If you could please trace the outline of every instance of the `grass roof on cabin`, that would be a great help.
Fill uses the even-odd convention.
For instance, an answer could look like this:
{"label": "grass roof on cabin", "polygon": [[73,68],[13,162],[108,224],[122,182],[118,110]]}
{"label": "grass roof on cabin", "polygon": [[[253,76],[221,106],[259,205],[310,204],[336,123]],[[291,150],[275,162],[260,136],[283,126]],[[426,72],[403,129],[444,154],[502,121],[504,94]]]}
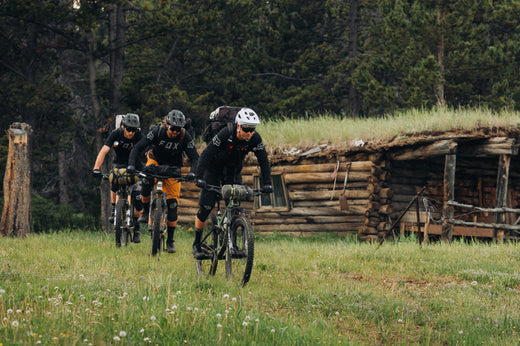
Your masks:
{"label": "grass roof on cabin", "polygon": [[289,151],[297,149],[308,149],[318,146],[349,147],[369,146],[375,147],[394,142],[405,141],[411,137],[432,136],[442,136],[443,133],[466,134],[487,129],[498,133],[504,131],[513,133],[516,138],[520,124],[520,112],[504,111],[497,112],[486,109],[464,109],[458,110],[434,109],[432,110],[410,110],[395,113],[376,118],[352,118],[330,114],[318,115],[295,119],[283,118],[263,122],[258,129],[267,147],[277,151]]}

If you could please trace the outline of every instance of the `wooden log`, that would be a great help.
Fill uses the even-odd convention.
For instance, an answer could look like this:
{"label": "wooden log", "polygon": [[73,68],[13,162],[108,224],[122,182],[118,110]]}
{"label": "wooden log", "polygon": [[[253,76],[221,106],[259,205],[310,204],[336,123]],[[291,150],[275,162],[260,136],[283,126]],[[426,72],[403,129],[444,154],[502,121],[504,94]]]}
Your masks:
{"label": "wooden log", "polygon": [[[455,225],[453,228],[453,236],[460,236],[486,238],[492,238],[493,234],[493,230],[484,228],[474,227],[469,226]],[[428,227],[428,235],[442,235],[442,225],[434,224],[430,223]],[[405,231],[417,231],[417,227],[411,227],[410,223],[409,225],[405,225]]]}
{"label": "wooden log", "polygon": [[379,195],[382,198],[391,199],[393,196],[393,189],[391,188],[384,188],[380,190]]}
{"label": "wooden log", "polygon": [[381,185],[379,184],[369,183],[366,188],[367,192],[371,194],[379,194],[381,190]]}
{"label": "wooden log", "polygon": [[[297,208],[301,207],[305,208],[314,207],[335,207],[339,208],[339,203],[337,199],[332,201],[328,200],[321,200],[315,201],[303,200],[301,201],[292,201],[293,207]],[[352,210],[352,208],[361,208],[363,209],[362,213],[364,213],[365,207],[369,200],[357,199],[352,199],[348,201],[349,205],[349,210]]]}
{"label": "wooden log", "polygon": [[259,225],[253,224],[254,231],[278,231],[283,232],[287,231],[298,232],[328,232],[357,231],[363,223],[331,223],[329,224],[283,224],[271,225],[267,224],[263,225]]}
{"label": "wooden log", "polygon": [[[308,173],[325,172],[332,173],[336,167],[336,163],[326,163],[322,164],[306,164],[284,165],[272,165],[271,170],[272,174],[291,173]],[[369,161],[351,161],[350,171],[365,171],[369,172],[374,165],[374,163]],[[242,169],[242,174],[259,174],[258,166],[247,166]],[[340,165],[337,172],[345,172],[347,162],[340,162]]]}
{"label": "wooden log", "polygon": [[286,217],[307,216],[333,216],[354,215],[360,213],[355,213],[351,211],[343,211],[336,208],[330,207],[312,207],[310,208],[293,208],[287,211],[271,211],[267,212],[253,211],[251,215],[254,217],[257,215],[264,218],[282,218]]}
{"label": "wooden log", "polygon": [[[294,201],[299,200],[320,200],[331,199],[331,194],[333,199],[337,200],[342,192],[341,190],[338,190],[333,193],[330,191],[297,191],[289,192],[289,198]],[[370,196],[367,191],[359,190],[346,190],[346,195],[348,199],[368,199]]]}
{"label": "wooden log", "polygon": [[302,223],[313,224],[352,223],[362,223],[365,217],[357,215],[343,216],[311,216],[291,217],[275,218],[261,217],[260,218],[258,214],[254,217],[250,217],[250,221],[256,225],[275,224],[295,224]]}
{"label": "wooden log", "polygon": [[32,132],[31,126],[25,123],[14,122],[7,131],[9,142],[5,173],[3,183],[4,201],[2,215],[0,223],[0,234],[6,236],[26,237],[30,232],[31,192],[31,169],[30,158],[31,154],[30,139]]}
{"label": "wooden log", "polygon": [[[285,175],[284,179],[286,184],[311,183],[315,183],[334,182],[330,174],[331,173],[290,173]],[[360,172],[349,172],[348,180],[349,182],[360,181],[366,182],[369,177],[371,176],[370,172],[358,171]],[[343,181],[345,177],[345,172],[340,172],[337,176],[337,181]]]}
{"label": "wooden log", "polygon": [[[509,173],[510,159],[511,159],[509,155],[500,155],[498,165],[497,181],[496,204],[495,202],[496,208],[501,208],[506,206],[507,202],[507,189],[509,178]],[[494,228],[493,239],[497,241],[502,242],[504,238],[504,228]],[[505,221],[505,213],[495,213],[495,224],[503,224]]]}
{"label": "wooden log", "polygon": [[359,229],[359,233],[363,235],[374,234],[372,235],[376,235],[380,232],[378,232],[376,227],[371,227],[363,226]]}
{"label": "wooden log", "polygon": [[[334,187],[333,183],[312,183],[292,184],[287,186],[288,191],[307,190],[328,190],[332,191],[333,188],[336,190],[343,190],[343,182],[337,182],[336,186]],[[366,182],[347,182],[346,188],[350,190],[366,190],[368,185]]]}
{"label": "wooden log", "polygon": [[500,137],[493,137],[493,138],[486,139],[484,143],[480,144],[465,145],[460,147],[457,153],[460,156],[483,157],[495,156],[502,155],[518,155],[519,147],[514,138]]}
{"label": "wooden log", "polygon": [[453,225],[447,221],[453,218],[453,214],[454,212],[453,207],[449,206],[447,202],[450,200],[452,200],[455,193],[455,182],[456,160],[456,155],[445,155],[445,165],[444,176],[443,189],[444,193],[443,200],[443,224],[442,239],[445,240],[452,241],[452,237]]}
{"label": "wooden log", "polygon": [[386,204],[388,205],[385,205],[381,206],[378,210],[379,213],[382,214],[386,215],[391,214],[393,213],[393,209],[392,205]]}
{"label": "wooden log", "polygon": [[388,157],[393,160],[411,160],[424,159],[430,156],[435,156],[453,154],[457,151],[457,142],[450,140],[441,140],[433,143],[416,148],[407,148],[395,151],[387,154],[387,158]]}

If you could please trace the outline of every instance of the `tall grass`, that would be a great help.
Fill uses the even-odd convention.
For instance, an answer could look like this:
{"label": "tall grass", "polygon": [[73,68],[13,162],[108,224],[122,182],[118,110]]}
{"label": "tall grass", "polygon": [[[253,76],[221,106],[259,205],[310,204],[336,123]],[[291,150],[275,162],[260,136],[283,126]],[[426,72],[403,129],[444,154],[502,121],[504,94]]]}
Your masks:
{"label": "tall grass", "polygon": [[380,140],[387,140],[400,135],[418,132],[439,130],[444,131],[455,129],[472,129],[480,127],[518,127],[520,123],[520,113],[511,111],[496,112],[486,109],[465,109],[453,110],[436,108],[431,110],[410,110],[402,111],[376,118],[352,118],[331,114],[315,115],[297,119],[281,118],[268,121],[261,124],[259,130],[265,143],[272,146],[329,144],[340,145],[352,145],[359,140],[367,141]]}
{"label": "tall grass", "polygon": [[420,248],[414,239],[386,243],[378,249],[377,245],[358,242],[356,238],[341,238],[330,235],[300,238],[279,235],[257,236],[255,262],[251,282],[244,288],[226,278],[222,267],[209,279],[198,277],[190,251],[193,234],[184,228],[176,235],[178,254],[161,254],[155,258],[148,256],[151,241],[145,236],[142,243],[119,249],[114,246],[113,236],[100,233],[79,232],[31,235],[25,239],[2,238],[0,249],[0,344],[157,344],[254,344],[297,345],[322,344],[517,344],[520,339],[520,273],[520,245],[511,243],[501,245],[457,242],[450,244],[433,244]]}

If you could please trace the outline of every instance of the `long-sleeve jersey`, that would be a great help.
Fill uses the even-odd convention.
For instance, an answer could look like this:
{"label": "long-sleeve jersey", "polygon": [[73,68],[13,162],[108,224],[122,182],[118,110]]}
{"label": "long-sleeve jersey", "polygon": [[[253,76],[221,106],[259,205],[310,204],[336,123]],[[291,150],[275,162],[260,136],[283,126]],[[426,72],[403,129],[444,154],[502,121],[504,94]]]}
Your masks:
{"label": "long-sleeve jersey", "polygon": [[265,185],[271,184],[271,171],[267,153],[261,137],[256,131],[249,141],[239,140],[236,135],[236,127],[231,129],[226,126],[215,135],[201,154],[196,173],[197,177],[202,178],[206,169],[217,171],[221,171],[225,168],[230,168],[236,172],[240,172],[242,168],[244,159],[248,153],[252,151],[257,158],[260,167],[264,186]]}
{"label": "long-sleeve jersey", "polygon": [[104,145],[114,149],[115,155],[114,164],[119,165],[124,165],[128,164],[129,158],[131,151],[138,142],[144,138],[143,134],[138,130],[135,134],[132,139],[129,139],[124,136],[124,131],[121,127],[111,132]]}
{"label": "long-sleeve jersey", "polygon": [[129,165],[134,165],[139,156],[146,148],[151,147],[154,158],[161,165],[167,165],[181,167],[183,166],[183,152],[185,152],[191,163],[191,171],[194,172],[197,166],[199,156],[196,150],[192,137],[188,132],[183,130],[179,135],[173,138],[169,138],[167,134],[167,128],[164,126],[154,126],[150,129],[149,133],[138,142],[130,154]]}

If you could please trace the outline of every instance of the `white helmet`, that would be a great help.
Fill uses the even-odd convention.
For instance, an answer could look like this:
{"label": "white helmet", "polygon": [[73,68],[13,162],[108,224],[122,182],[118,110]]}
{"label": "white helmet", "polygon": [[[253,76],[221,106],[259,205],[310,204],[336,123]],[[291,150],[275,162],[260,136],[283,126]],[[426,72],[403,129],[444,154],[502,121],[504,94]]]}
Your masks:
{"label": "white helmet", "polygon": [[252,109],[248,108],[242,108],[237,114],[234,122],[241,126],[251,127],[255,127],[260,124],[260,121],[258,116]]}

